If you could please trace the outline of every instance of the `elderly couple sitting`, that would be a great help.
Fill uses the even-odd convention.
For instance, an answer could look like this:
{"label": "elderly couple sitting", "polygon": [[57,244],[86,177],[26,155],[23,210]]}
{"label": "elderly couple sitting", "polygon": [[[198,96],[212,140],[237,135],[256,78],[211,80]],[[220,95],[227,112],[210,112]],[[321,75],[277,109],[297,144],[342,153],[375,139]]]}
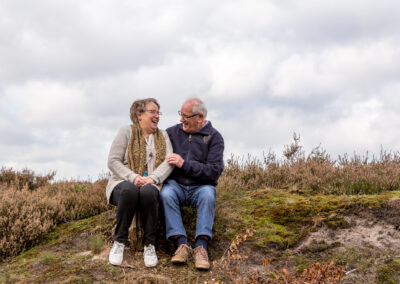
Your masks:
{"label": "elderly couple sitting", "polygon": [[[157,265],[158,261],[155,248],[159,206],[159,201],[165,217],[166,238],[175,244],[176,250],[171,260],[175,264],[181,264],[186,263],[190,255],[193,255],[196,269],[209,269],[210,265],[208,258],[207,246],[212,237],[212,230],[216,205],[216,189],[217,181],[223,170],[224,165],[223,161],[224,141],[221,135],[206,118],[207,114],[207,108],[199,98],[192,98],[185,101],[178,113],[180,117],[180,123],[169,128],[165,131],[158,129],[158,124],[161,113],[159,104],[155,99],[149,98],[135,101],[130,108],[130,117],[133,124],[122,127],[113,142],[109,153],[108,166],[112,174],[107,184],[106,193],[108,202],[116,207],[116,226],[114,234],[114,242],[109,255],[109,262],[114,265],[121,265],[123,258],[123,254],[129,231],[135,213],[139,213],[143,232],[144,262],[146,267],[153,267]],[[187,204],[197,209],[197,220],[194,249],[188,242],[186,233],[182,220],[180,207]]]}

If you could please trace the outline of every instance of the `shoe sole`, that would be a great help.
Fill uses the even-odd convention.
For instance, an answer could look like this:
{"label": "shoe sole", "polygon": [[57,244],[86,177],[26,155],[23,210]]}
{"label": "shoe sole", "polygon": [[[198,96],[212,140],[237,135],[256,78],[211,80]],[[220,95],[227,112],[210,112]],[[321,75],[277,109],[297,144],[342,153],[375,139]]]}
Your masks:
{"label": "shoe sole", "polygon": [[186,261],[176,260],[172,260],[170,261],[174,264],[186,264],[187,263],[187,259]]}
{"label": "shoe sole", "polygon": [[158,263],[157,263],[153,265],[146,265],[145,263],[145,267],[149,268],[156,267]]}
{"label": "shoe sole", "polygon": [[202,266],[198,265],[200,266],[196,266],[195,265],[196,269],[203,270],[209,270],[210,266]]}
{"label": "shoe sole", "polygon": [[112,263],[110,260],[109,262],[110,264],[116,266],[120,266],[122,263],[123,262],[119,263]]}

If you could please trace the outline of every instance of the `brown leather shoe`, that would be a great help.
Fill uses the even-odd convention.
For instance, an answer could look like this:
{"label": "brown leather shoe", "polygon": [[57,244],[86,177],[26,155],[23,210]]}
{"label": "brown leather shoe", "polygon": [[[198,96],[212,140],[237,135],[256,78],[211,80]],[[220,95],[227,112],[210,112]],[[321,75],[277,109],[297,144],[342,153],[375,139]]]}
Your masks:
{"label": "brown leather shoe", "polygon": [[199,246],[193,250],[194,256],[195,266],[197,269],[201,269],[208,270],[210,267],[210,265],[207,252],[203,246]]}
{"label": "brown leather shoe", "polygon": [[181,244],[175,252],[174,255],[171,260],[173,264],[181,264],[186,263],[189,257],[192,252],[192,248],[185,244]]}

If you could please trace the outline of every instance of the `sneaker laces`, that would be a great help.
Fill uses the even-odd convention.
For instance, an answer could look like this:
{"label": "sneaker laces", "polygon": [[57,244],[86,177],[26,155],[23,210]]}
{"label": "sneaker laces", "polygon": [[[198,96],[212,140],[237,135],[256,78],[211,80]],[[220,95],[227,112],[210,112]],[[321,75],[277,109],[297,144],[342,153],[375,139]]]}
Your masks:
{"label": "sneaker laces", "polygon": [[176,251],[174,255],[178,255],[179,254],[183,251],[183,252],[187,252],[187,254],[190,250],[190,247],[184,244],[182,245],[180,245]]}
{"label": "sneaker laces", "polygon": [[199,248],[195,249],[195,253],[196,257],[201,259],[202,260],[208,261],[208,257],[207,252],[201,245]]}
{"label": "sneaker laces", "polygon": [[114,242],[113,248],[112,249],[112,253],[115,254],[119,254],[123,253],[124,249],[124,244],[118,243],[119,242]]}

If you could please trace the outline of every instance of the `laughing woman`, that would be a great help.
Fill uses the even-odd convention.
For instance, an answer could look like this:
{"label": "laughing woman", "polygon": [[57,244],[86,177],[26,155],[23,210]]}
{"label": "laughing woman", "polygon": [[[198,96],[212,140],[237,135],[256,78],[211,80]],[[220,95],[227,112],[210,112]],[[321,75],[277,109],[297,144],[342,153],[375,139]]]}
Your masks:
{"label": "laughing woman", "polygon": [[159,199],[159,193],[161,185],[166,177],[170,174],[173,168],[166,161],[166,157],[173,152],[169,138],[165,131],[158,129],[159,118],[161,114],[158,102],[152,98],[134,101],[130,109],[130,117],[133,124],[122,127],[113,141],[108,158],[108,166],[112,173],[106,188],[106,194],[108,202],[117,207],[116,218],[116,226],[114,234],[114,243],[109,255],[109,262],[114,265],[122,264],[125,244],[128,238],[129,229],[135,213],[139,213],[143,229],[144,261],[146,267],[153,267],[157,265],[158,260],[155,250],[156,233],[158,217]]}

